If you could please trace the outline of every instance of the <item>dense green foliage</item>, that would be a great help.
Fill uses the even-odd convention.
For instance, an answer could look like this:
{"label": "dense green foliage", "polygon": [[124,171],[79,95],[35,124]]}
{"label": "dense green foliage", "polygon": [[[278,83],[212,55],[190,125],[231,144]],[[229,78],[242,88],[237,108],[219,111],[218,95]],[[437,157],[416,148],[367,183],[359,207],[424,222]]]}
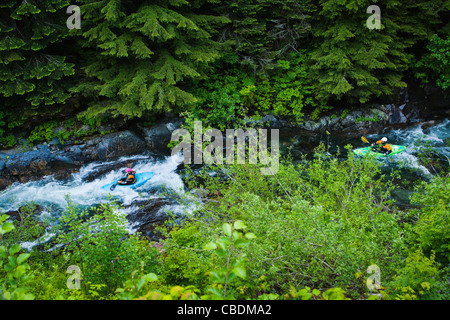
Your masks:
{"label": "dense green foliage", "polygon": [[[346,103],[342,118],[353,106],[395,96],[412,76],[448,91],[450,80],[448,1],[377,0],[381,13],[381,29],[367,28],[369,0],[338,1],[256,0],[119,0],[37,1],[2,0],[0,7],[0,143],[3,149],[20,144],[75,140],[97,133],[106,133],[98,127],[115,118],[148,121],[168,111],[186,117],[186,126],[201,119],[204,127],[229,128],[248,124],[270,114],[293,121],[316,117],[323,111]],[[283,160],[276,175],[262,175],[257,165],[206,167],[198,174],[186,167],[188,191],[200,191],[207,196],[195,212],[176,223],[170,220],[158,229],[164,237],[156,244],[138,233],[129,234],[122,208],[110,199],[95,208],[81,209],[70,200],[58,223],[35,221],[36,203],[23,203],[15,218],[0,214],[0,299],[315,299],[378,299],[377,293],[385,299],[449,299],[450,251],[449,176],[443,173],[417,185],[410,199],[413,209],[405,210],[395,206],[391,193],[399,179],[398,173],[385,173],[373,158],[358,159],[351,152],[330,156],[322,145],[310,160]],[[81,29],[66,28],[68,4],[80,5]],[[44,234],[52,238],[27,252],[19,245],[41,239]],[[380,286],[372,290],[368,286],[374,282],[368,267],[381,270]]]}
{"label": "dense green foliage", "polygon": [[[7,123],[6,127],[10,130],[20,126],[34,119],[41,119],[47,115],[59,112],[70,95],[68,91],[70,84],[65,80],[74,73],[74,64],[67,62],[66,54],[70,53],[61,51],[58,46],[68,34],[68,29],[62,22],[65,17],[63,10],[69,5],[69,1],[62,0],[38,1],[23,1],[10,0],[3,1],[0,7],[0,113]],[[3,139],[3,128],[0,132],[1,142],[7,145],[12,136]]]}
{"label": "dense green foliage", "polygon": [[[186,182],[192,192],[201,188],[208,197],[181,225],[168,224],[159,228],[164,236],[157,246],[136,234],[129,235],[126,229],[126,219],[112,199],[90,210],[80,210],[68,197],[68,207],[51,232],[58,236],[43,246],[48,252],[36,247],[29,253],[22,253],[15,243],[31,238],[18,238],[28,232],[30,225],[25,221],[11,223],[3,216],[1,258],[9,262],[0,273],[0,279],[9,293],[1,297],[11,299],[196,299],[374,299],[368,283],[373,283],[368,267],[377,267],[381,274],[376,291],[385,299],[448,299],[450,295],[446,282],[449,274],[448,219],[448,177],[438,177],[417,187],[411,198],[418,207],[405,213],[396,207],[390,195],[398,175],[382,173],[379,163],[370,158],[358,159],[349,152],[345,161],[334,156],[325,156],[321,146],[312,160],[294,163],[289,159],[282,162],[276,175],[262,175],[257,165],[237,165],[220,168],[205,168],[204,172],[188,174]],[[69,287],[73,280],[66,271],[70,265],[81,269],[79,288]],[[21,212],[33,212],[35,205],[31,203],[23,205]],[[211,169],[222,173],[214,177],[209,174]],[[31,219],[25,213],[22,219]]]}
{"label": "dense green foliage", "polygon": [[0,142],[6,148],[13,146],[22,138],[26,138],[42,120],[74,118],[77,114],[90,121],[115,117],[148,119],[168,111],[204,120],[212,126],[240,125],[246,117],[258,118],[269,113],[298,122],[306,115],[316,116],[323,111],[340,104],[368,103],[397,94],[399,89],[407,86],[407,79],[413,74],[425,83],[437,84],[444,90],[448,88],[448,1],[383,0],[377,3],[381,11],[380,29],[369,29],[366,24],[372,13],[366,11],[372,2],[356,0],[346,2],[330,0],[315,1],[245,0],[148,1],[110,0],[101,1],[81,0],[69,4],[78,5],[81,13],[81,29],[69,30],[66,26],[68,1],[54,0],[46,2],[9,0],[0,5]]}
{"label": "dense green foliage", "polygon": [[129,117],[140,117],[147,111],[169,111],[176,107],[180,108],[195,101],[195,97],[183,88],[183,84],[200,76],[207,66],[219,56],[220,44],[213,37],[218,27],[227,22],[226,18],[205,14],[203,7],[208,1],[195,1],[191,4],[184,0],[162,1],[146,1],[136,4],[130,1],[112,1],[96,2],[85,0],[80,8],[84,15],[85,22],[82,32],[83,46],[88,47],[86,55],[93,55],[84,69],[89,78],[81,83],[74,91],[86,94],[94,94],[100,98],[88,111],[94,114],[111,112],[113,116],[122,115]]}
{"label": "dense green foliage", "polygon": [[[428,51],[417,64],[418,70],[424,69],[426,71],[415,75],[419,78],[423,78],[426,83],[431,80],[427,78],[433,78],[442,89],[446,89],[450,87],[450,37],[445,38],[441,38],[437,35],[433,35],[427,47]],[[432,69],[432,73],[428,71]]]}

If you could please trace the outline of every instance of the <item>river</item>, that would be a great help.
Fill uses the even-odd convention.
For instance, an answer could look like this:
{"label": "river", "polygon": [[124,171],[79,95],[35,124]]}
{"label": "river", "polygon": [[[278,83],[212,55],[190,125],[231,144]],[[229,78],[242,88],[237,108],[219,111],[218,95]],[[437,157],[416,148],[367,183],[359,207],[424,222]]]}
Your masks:
{"label": "river", "polygon": [[[149,221],[143,221],[142,209],[152,211],[152,216],[161,217],[163,213],[169,211],[182,216],[190,213],[196,208],[179,200],[186,191],[182,176],[182,156],[166,154],[156,158],[150,153],[144,153],[105,162],[92,162],[82,167],[67,179],[56,179],[51,174],[39,180],[22,183],[15,183],[0,193],[0,212],[17,211],[24,203],[33,202],[42,207],[38,219],[56,223],[59,215],[67,206],[66,196],[69,196],[72,201],[84,208],[106,201],[109,193],[121,204],[129,219],[128,229],[130,233],[141,231],[140,227]],[[387,170],[403,167],[402,172],[411,179],[427,179],[435,173],[433,166],[423,166],[419,160],[420,154],[426,151],[431,158],[445,166],[449,166],[450,150],[450,121],[447,119],[425,126],[419,122],[400,127],[388,127],[380,134],[369,134],[365,136],[371,142],[386,136],[391,144],[405,145],[407,150],[392,157],[393,161],[381,160],[381,165]],[[328,151],[333,154],[339,149],[343,150],[345,145],[350,144],[355,148],[366,146],[358,137],[335,133],[311,134],[301,130],[281,129],[280,136],[281,154],[291,153],[295,162],[303,155],[311,155],[315,147],[321,142],[329,146]],[[116,165],[133,161],[136,172],[154,172],[155,176],[145,184],[136,189],[124,188],[116,188],[113,192],[101,189],[102,186],[122,177],[124,168]],[[23,248],[30,249],[40,241],[47,240],[51,235],[49,228],[47,234],[38,241],[22,243]],[[407,201],[408,192],[398,193],[399,203]],[[114,168],[105,172],[103,168]]]}

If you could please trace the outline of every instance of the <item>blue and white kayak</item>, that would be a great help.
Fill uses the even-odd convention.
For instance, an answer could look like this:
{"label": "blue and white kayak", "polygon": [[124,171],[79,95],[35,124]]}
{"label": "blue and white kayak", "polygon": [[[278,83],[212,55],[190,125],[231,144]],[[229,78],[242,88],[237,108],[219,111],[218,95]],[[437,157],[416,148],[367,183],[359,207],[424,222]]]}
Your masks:
{"label": "blue and white kayak", "polygon": [[130,185],[126,185],[118,184],[118,182],[120,179],[112,183],[102,186],[101,189],[110,189],[112,185],[117,185],[117,187],[119,187],[124,188],[124,187],[133,189],[138,187],[144,184],[154,176],[156,174],[153,172],[142,172],[144,173],[139,173],[135,174],[136,181],[135,183]]}

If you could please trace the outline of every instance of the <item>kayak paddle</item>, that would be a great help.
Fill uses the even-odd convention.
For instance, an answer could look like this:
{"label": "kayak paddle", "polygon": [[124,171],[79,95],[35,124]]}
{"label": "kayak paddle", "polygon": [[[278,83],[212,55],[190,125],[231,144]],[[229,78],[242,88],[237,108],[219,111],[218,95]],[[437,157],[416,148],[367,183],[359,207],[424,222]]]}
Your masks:
{"label": "kayak paddle", "polygon": [[[361,138],[362,141],[366,143],[370,143],[367,138],[366,139],[363,135]],[[391,161],[395,161],[393,159],[388,156],[390,155],[384,155]]]}

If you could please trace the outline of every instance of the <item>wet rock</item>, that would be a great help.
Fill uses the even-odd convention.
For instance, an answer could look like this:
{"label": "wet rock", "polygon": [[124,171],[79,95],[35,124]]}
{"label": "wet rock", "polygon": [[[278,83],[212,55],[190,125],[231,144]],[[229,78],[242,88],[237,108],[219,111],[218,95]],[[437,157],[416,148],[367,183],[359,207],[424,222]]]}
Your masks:
{"label": "wet rock", "polygon": [[31,150],[22,148],[14,148],[0,154],[0,190],[16,182],[26,182],[32,180],[37,180],[46,175],[54,174],[57,179],[62,179],[77,171],[77,168],[88,162],[99,161],[143,153],[147,147],[145,141],[130,131],[123,131],[101,136],[94,137],[80,145],[72,145],[68,142],[64,145],[58,145],[55,149],[55,144],[42,144],[37,146]]}
{"label": "wet rock", "polygon": [[65,180],[70,178],[70,176],[79,171],[78,168],[70,168],[72,169],[60,170],[59,170],[53,175],[56,180]]}
{"label": "wet rock", "polygon": [[287,123],[287,122],[271,114],[267,114],[269,115],[265,115],[261,120],[262,124],[271,128],[280,128],[286,125]]}
{"label": "wet rock", "polygon": [[340,120],[342,120],[338,117],[336,116],[334,117],[330,117],[329,120],[328,126],[332,129],[336,129],[340,124]]}
{"label": "wet rock", "polygon": [[387,105],[388,110],[389,114],[389,124],[403,124],[408,122],[408,120],[404,114],[403,115],[402,109],[403,109],[405,105],[398,107],[394,105]]}
{"label": "wet rock", "polygon": [[[429,121],[418,123],[421,125],[422,129],[426,129],[436,124],[437,122],[435,120],[431,120]],[[0,166],[1,168],[1,163]]]}
{"label": "wet rock", "polygon": [[85,149],[84,154],[85,161],[102,161],[118,157],[142,153],[146,148],[145,142],[135,134],[128,130],[126,131],[108,134],[102,137],[98,137],[89,141]]}
{"label": "wet rock", "polygon": [[180,127],[183,122],[183,120],[179,118],[173,118],[157,124],[153,126],[149,127],[139,124],[138,127],[140,130],[148,148],[166,148],[171,139],[173,131]]}
{"label": "wet rock", "polygon": [[[312,132],[338,131],[349,132],[355,132],[356,135],[360,131],[374,130],[383,126],[387,123],[389,116],[385,107],[381,105],[375,105],[370,108],[363,108],[349,112],[346,108],[342,112],[334,110],[332,114],[323,116],[316,120],[306,119],[299,125],[292,125],[295,127],[303,129]],[[347,113],[344,117],[339,116],[336,114],[342,113],[346,110]]]}
{"label": "wet rock", "polygon": [[135,226],[135,227],[139,233],[153,241],[157,241],[161,239],[161,234],[155,230],[157,226],[160,226],[165,220],[169,219],[169,215],[164,212],[164,207],[171,204],[171,200],[163,198],[154,199],[146,200],[139,201],[132,204],[133,207],[137,208],[137,210],[133,210],[132,214],[127,215],[127,218],[130,223]]}
{"label": "wet rock", "polygon": [[40,215],[45,210],[43,206],[39,205],[31,205],[29,206],[22,206],[17,210],[6,212],[7,216],[8,214],[12,220],[16,220],[21,221],[22,218],[24,218],[23,214],[26,213],[31,214],[32,217]]}
{"label": "wet rock", "polygon": [[3,171],[7,170],[10,175],[17,176],[23,174],[38,174],[44,170],[49,169],[47,164],[51,161],[52,157],[48,148],[43,148],[45,149],[28,151],[21,153],[13,154],[9,156],[6,162],[5,167]]}
{"label": "wet rock", "polygon": [[307,120],[300,125],[298,126],[301,128],[310,131],[317,131],[321,129],[322,127],[321,123],[316,121]]}
{"label": "wet rock", "polygon": [[348,127],[354,125],[355,123],[356,118],[355,117],[353,114],[350,114],[345,116],[341,123],[342,127]]}

